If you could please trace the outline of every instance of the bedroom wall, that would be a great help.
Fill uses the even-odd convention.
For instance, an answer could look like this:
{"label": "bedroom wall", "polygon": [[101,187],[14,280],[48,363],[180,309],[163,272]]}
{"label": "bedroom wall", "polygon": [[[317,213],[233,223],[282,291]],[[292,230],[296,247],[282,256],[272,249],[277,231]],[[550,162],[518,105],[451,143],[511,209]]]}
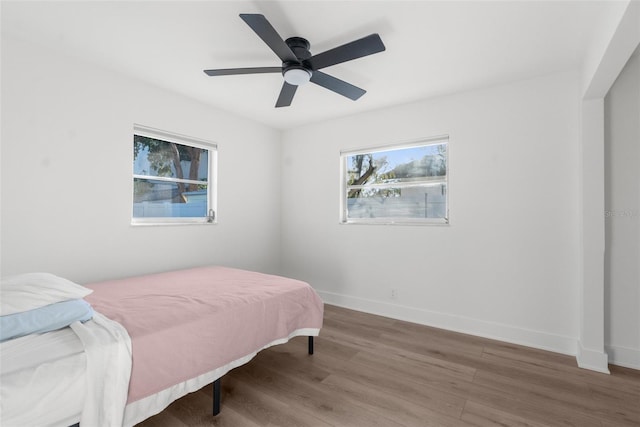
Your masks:
{"label": "bedroom wall", "polygon": [[[327,302],[398,318],[575,355],[578,328],[578,150],[580,86],[578,73],[561,73],[516,83],[389,108],[283,132],[282,272],[310,282]],[[339,150],[379,145],[444,134],[450,136],[450,226],[339,225]],[[397,299],[391,299],[391,289],[397,289]]]}
{"label": "bedroom wall", "polygon": [[[86,282],[206,264],[222,264],[270,272],[279,271],[280,245],[280,132],[101,68],[2,36],[2,186],[2,275],[33,271],[48,271],[81,282]],[[132,128],[136,123],[217,142],[219,147],[218,225],[136,227],[130,226],[132,203]]]}
{"label": "bedroom wall", "polygon": [[640,164],[640,47],[629,60],[605,98],[605,284],[605,347],[612,363],[640,369],[640,173],[638,165]]}

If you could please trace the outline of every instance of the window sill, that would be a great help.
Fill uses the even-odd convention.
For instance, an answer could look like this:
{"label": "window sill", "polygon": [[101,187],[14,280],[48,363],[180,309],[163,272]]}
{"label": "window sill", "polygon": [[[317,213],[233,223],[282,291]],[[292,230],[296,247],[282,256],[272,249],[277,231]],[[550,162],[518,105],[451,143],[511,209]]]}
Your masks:
{"label": "window sill", "polygon": [[209,221],[205,218],[189,219],[183,218],[179,218],[168,220],[164,218],[148,218],[144,219],[132,219],[131,226],[137,227],[140,226],[144,227],[151,226],[171,226],[194,225],[217,225],[217,220]]}
{"label": "window sill", "polygon": [[447,226],[451,224],[448,218],[434,218],[427,220],[421,220],[417,219],[413,220],[396,220],[390,219],[368,220],[354,220],[340,221],[340,225],[381,225],[404,226]]}

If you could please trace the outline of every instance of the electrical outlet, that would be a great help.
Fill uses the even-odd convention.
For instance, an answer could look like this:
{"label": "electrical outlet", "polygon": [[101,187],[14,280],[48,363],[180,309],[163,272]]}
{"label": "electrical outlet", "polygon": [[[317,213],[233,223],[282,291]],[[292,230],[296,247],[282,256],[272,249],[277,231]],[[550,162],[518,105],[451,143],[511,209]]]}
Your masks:
{"label": "electrical outlet", "polygon": [[392,289],[391,292],[391,299],[397,299],[398,297],[398,293],[397,289]]}

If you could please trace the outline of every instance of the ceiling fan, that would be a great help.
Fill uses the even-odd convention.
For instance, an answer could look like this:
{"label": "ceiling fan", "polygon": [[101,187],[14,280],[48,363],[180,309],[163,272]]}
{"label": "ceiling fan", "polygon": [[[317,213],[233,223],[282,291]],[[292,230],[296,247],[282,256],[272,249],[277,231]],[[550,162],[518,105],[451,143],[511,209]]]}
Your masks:
{"label": "ceiling fan", "polygon": [[310,81],[316,84],[353,100],[359,99],[367,91],[320,71],[323,68],[384,51],[385,47],[379,35],[373,34],[315,55],[311,55],[309,42],[305,39],[300,37],[293,37],[283,40],[266,18],[260,14],[241,14],[239,15],[282,61],[282,65],[274,67],[261,67],[203,70],[208,76],[269,73],[282,73],[284,82],[275,107],[283,107],[290,106],[298,86]]}

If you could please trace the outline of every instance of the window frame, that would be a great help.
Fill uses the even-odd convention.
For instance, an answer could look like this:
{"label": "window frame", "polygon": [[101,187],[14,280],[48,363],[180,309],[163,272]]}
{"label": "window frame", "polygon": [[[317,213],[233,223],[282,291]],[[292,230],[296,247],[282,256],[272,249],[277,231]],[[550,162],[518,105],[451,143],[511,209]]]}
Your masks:
{"label": "window frame", "polygon": [[201,217],[134,217],[133,210],[135,199],[133,184],[136,178],[171,182],[194,183],[192,180],[135,174],[133,152],[133,144],[131,151],[132,155],[131,164],[132,169],[131,206],[131,225],[137,226],[158,225],[181,225],[204,224],[217,224],[218,220],[217,203],[217,176],[218,144],[214,142],[142,125],[134,124],[132,136],[135,142],[135,135],[156,139],[165,142],[194,147],[207,150],[208,154],[207,207],[207,216]]}
{"label": "window frame", "polygon": [[[437,136],[420,138],[413,140],[377,146],[340,150],[340,224],[371,225],[450,225],[449,203],[450,185],[449,179],[450,175],[450,139],[449,135],[439,135]],[[364,154],[368,154],[426,146],[438,145],[446,143],[446,174],[444,178],[444,182],[446,186],[445,200],[446,206],[446,216],[442,218],[409,218],[395,217],[373,218],[349,218],[348,213],[348,190],[357,187],[366,188],[368,185],[358,186],[348,186],[347,181],[348,167],[347,160],[349,156]],[[396,185],[388,184],[388,186],[394,188],[415,186],[415,183]],[[427,178],[424,182],[431,181]]]}

